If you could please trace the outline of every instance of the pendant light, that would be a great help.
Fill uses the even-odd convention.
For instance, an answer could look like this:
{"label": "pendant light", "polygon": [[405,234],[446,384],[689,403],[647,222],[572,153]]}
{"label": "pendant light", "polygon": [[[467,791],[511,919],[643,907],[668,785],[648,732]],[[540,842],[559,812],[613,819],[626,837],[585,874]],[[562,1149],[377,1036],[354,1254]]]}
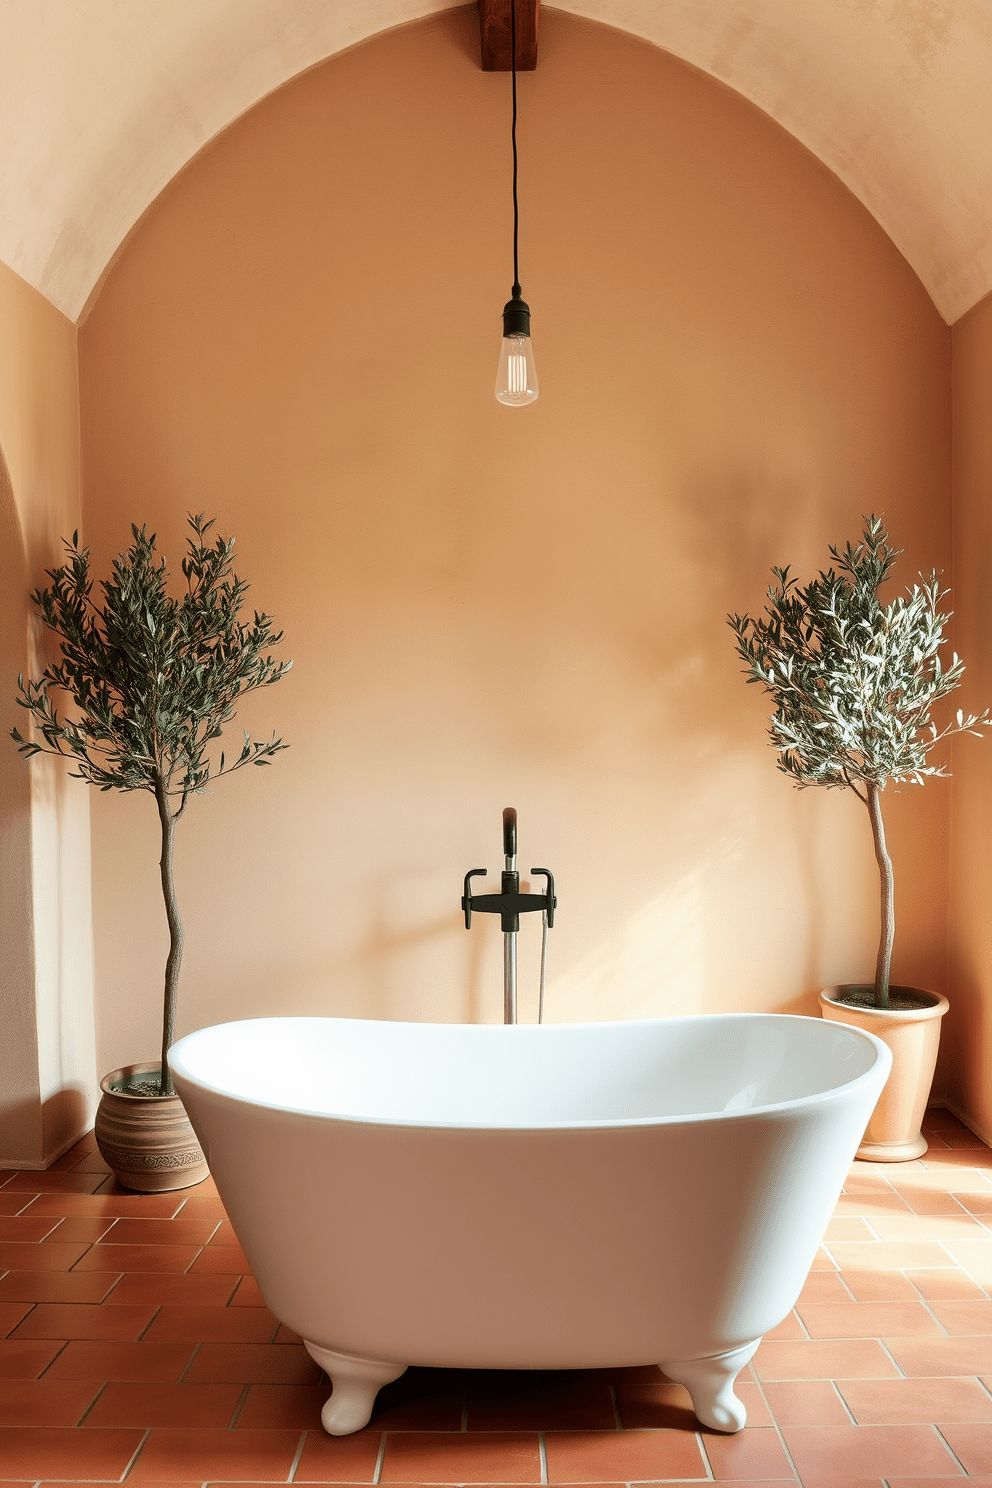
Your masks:
{"label": "pendant light", "polygon": [[512,157],[513,241],[514,278],[510,300],[503,309],[503,332],[495,391],[497,400],[506,406],[523,406],[536,400],[539,391],[530,333],[530,308],[522,298],[518,269],[518,233],[519,219],[517,193],[518,166],[516,136],[517,105],[515,0],[511,0]]}

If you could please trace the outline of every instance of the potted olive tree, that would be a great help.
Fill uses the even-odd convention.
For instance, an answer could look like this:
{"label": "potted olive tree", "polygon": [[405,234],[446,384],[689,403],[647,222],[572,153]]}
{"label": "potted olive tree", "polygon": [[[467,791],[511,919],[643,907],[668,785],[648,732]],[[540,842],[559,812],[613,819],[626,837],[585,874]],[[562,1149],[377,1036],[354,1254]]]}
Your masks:
{"label": "potted olive tree", "polygon": [[[101,1152],[122,1185],[145,1191],[184,1188],[205,1178],[207,1165],[171,1080],[167,1055],[173,1039],[184,936],[173,877],[174,833],[191,799],[213,782],[249,765],[265,765],[285,746],[279,738],[253,743],[247,732],[234,757],[213,754],[239,699],[255,689],[277,682],[291,666],[265,653],[281,640],[267,615],[256,612],[249,623],[239,618],[248,585],[233,573],[233,539],[207,537],[214,521],[191,515],[180,596],[169,594],[165,559],[158,556],[155,536],[132,525],[133,545],[114,561],[112,577],[101,583],[102,603],[94,600],[88,549],[79,547],[78,533],[66,544],[67,562],[46,573],[52,584],[32,596],[45,626],[59,639],[60,655],[35,682],[18,677],[19,701],[35,725],[29,739],[13,729],[12,737],[24,756],[46,753],[72,761],[71,774],[105,790],[146,791],[154,797],[161,829],[161,880],[170,939],[166,966],[161,1060],[117,1069],[104,1078],[95,1131]],[[57,711],[67,700],[72,716]]]}
{"label": "potted olive tree", "polygon": [[858,1156],[884,1161],[908,1160],[927,1151],[920,1129],[935,1065],[941,1018],[949,1006],[945,997],[923,989],[889,985],[895,927],[894,880],[882,815],[882,795],[888,783],[923,784],[925,777],[947,775],[945,764],[930,761],[933,750],[952,735],[991,725],[988,710],[936,725],[931,710],[960,684],[964,666],[955,653],[946,664],[941,655],[948,615],[938,609],[947,592],[940,588],[936,571],[884,606],[878,595],[900,552],[889,547],[881,518],[866,517],[862,540],[855,547],[829,548],[834,565],[803,587],[785,569],[775,567],[763,618],[729,615],[748,681],[761,684],[775,703],[769,733],[781,769],[799,789],[814,786],[850,790],[864,806],[870,823],[881,889],[880,937],[873,984],[847,984],[823,990],[820,1000],[823,1016],[866,1028],[888,1042],[893,1054],[893,1072],[870,1122]]}

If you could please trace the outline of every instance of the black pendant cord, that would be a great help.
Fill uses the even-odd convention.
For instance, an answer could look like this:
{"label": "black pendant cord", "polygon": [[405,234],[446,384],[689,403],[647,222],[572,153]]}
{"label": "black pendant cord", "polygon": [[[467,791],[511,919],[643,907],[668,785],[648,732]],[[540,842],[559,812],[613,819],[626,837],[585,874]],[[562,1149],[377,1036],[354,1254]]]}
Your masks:
{"label": "black pendant cord", "polygon": [[512,186],[514,227],[513,237],[514,279],[512,290],[512,298],[519,298],[521,294],[518,270],[518,235],[519,219],[517,189],[518,165],[516,133],[517,115],[516,41],[515,0],[511,0],[511,65],[512,113],[511,134],[513,163]]}

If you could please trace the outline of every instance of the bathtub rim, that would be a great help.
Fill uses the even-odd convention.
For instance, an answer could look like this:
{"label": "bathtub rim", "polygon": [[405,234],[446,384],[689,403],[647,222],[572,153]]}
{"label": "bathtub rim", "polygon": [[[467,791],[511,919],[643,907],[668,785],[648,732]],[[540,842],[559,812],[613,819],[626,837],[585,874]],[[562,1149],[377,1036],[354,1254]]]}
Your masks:
{"label": "bathtub rim", "polygon": [[594,1029],[621,1024],[628,1028],[655,1027],[659,1024],[720,1021],[744,1018],[763,1021],[783,1019],[822,1026],[821,1018],[797,1014],[727,1012],[710,1014],[689,1014],[666,1018],[513,1025],[415,1022],[411,1020],[345,1018],[306,1014],[237,1019],[191,1031],[173,1044],[168,1056],[173,1075],[208,1094],[264,1110],[345,1124],[426,1131],[557,1132],[656,1128],[759,1117],[769,1118],[819,1106],[848,1097],[859,1087],[876,1081],[880,1062],[886,1070],[879,1091],[888,1079],[892,1061],[891,1049],[877,1036],[850,1024],[830,1024],[875,1047],[875,1061],[855,1078],[826,1090],[770,1104],[723,1110],[637,1118],[621,1117],[590,1120],[552,1120],[521,1123],[424,1120],[316,1110],[302,1105],[290,1105],[229,1091],[192,1073],[180,1058],[174,1066],[173,1054],[200,1033],[248,1024],[319,1021],[323,1023],[372,1024],[383,1023],[395,1028],[455,1028],[498,1036],[527,1034],[542,1036],[559,1029]]}

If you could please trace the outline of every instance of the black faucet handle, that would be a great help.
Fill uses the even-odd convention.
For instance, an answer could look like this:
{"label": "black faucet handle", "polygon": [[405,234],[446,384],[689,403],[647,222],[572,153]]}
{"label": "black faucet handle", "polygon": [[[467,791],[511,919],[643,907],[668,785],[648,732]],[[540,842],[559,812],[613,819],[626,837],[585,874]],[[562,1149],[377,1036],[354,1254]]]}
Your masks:
{"label": "black faucet handle", "polygon": [[515,808],[508,807],[503,810],[502,816],[503,824],[503,851],[506,856],[515,857],[517,852],[517,813]]}
{"label": "black faucet handle", "polygon": [[464,891],[461,906],[465,914],[465,928],[471,928],[472,906],[471,879],[476,876],[487,876],[487,869],[481,868],[467,872],[464,879]]}
{"label": "black faucet handle", "polygon": [[550,870],[535,867],[531,869],[531,874],[544,876],[546,880],[546,908],[548,928],[554,927],[554,913],[557,902],[555,892],[554,877]]}

